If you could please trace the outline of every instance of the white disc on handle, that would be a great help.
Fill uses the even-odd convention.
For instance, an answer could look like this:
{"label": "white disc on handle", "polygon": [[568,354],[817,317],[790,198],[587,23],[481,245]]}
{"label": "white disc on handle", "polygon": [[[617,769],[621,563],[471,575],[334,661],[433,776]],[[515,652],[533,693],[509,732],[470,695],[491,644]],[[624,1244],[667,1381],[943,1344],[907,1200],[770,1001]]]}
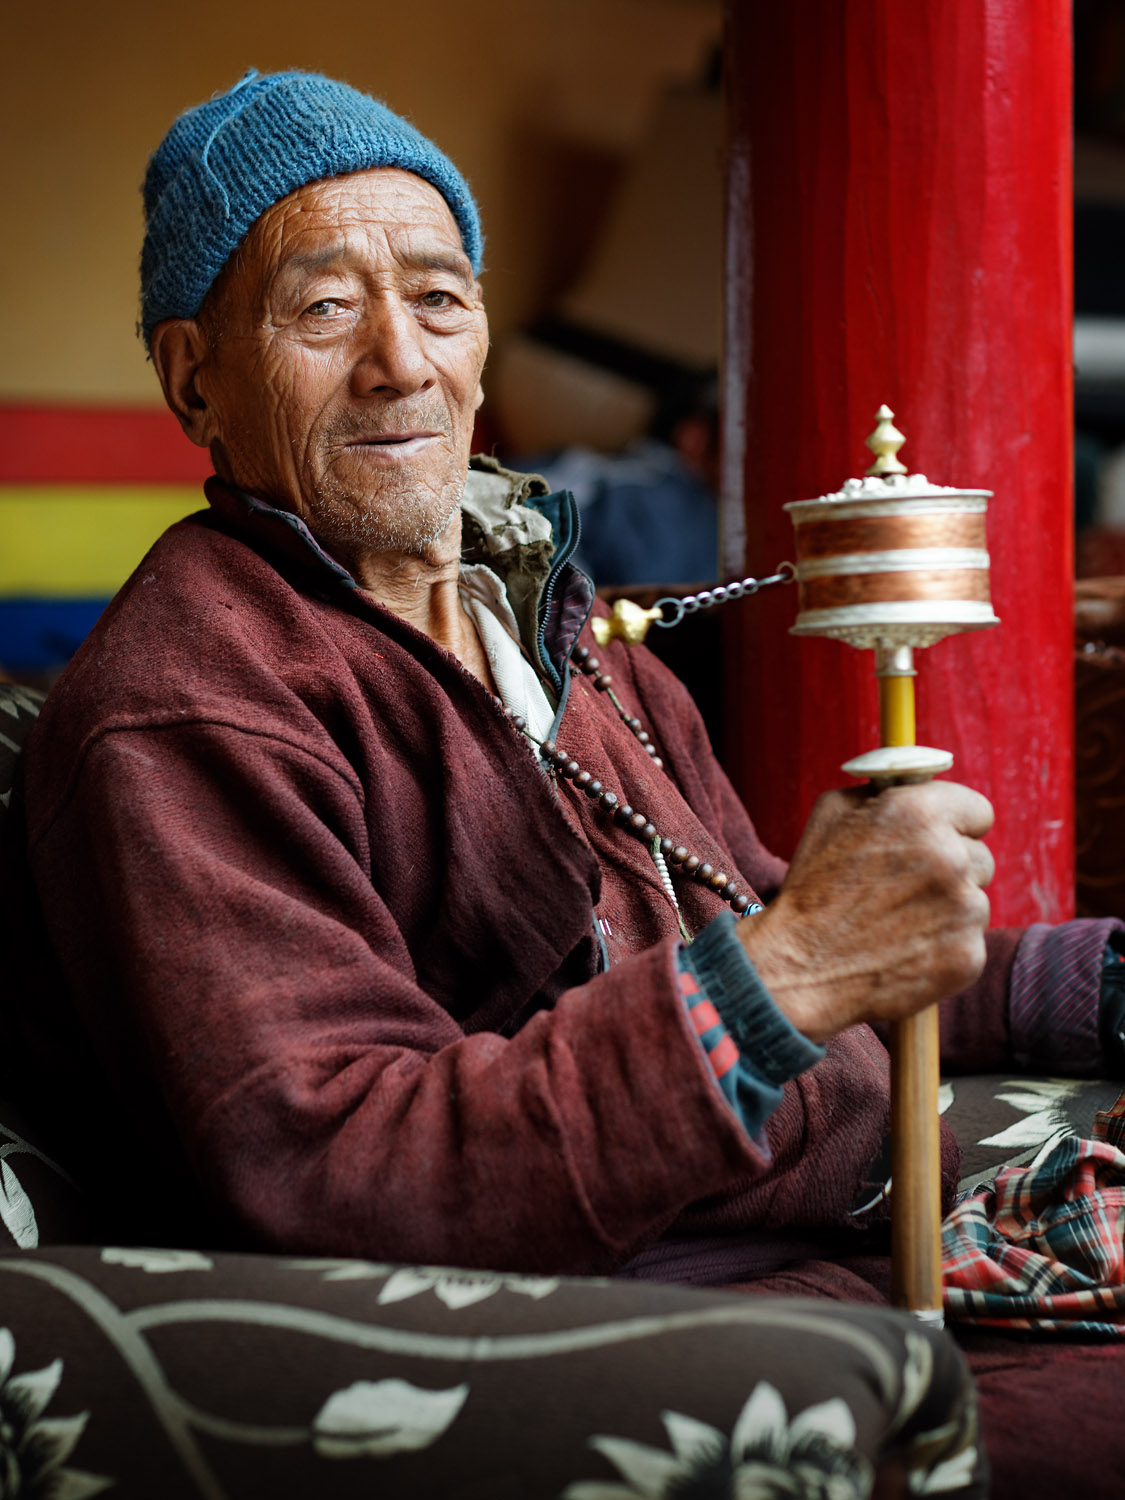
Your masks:
{"label": "white disc on handle", "polygon": [[906,784],[925,781],[952,768],[954,758],[950,752],[925,746],[911,745],[879,748],[849,760],[840,768],[847,774],[857,778]]}

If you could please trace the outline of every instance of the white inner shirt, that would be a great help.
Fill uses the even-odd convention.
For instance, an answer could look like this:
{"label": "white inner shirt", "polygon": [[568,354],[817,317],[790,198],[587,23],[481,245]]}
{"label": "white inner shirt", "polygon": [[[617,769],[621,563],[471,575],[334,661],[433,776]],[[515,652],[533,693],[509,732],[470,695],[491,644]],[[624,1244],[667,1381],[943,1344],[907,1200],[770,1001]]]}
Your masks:
{"label": "white inner shirt", "polygon": [[529,735],[538,741],[548,738],[554,720],[555,710],[544,684],[528,660],[521,642],[517,623],[500,577],[484,564],[462,565],[459,580],[460,596],[475,625],[489,663],[494,682],[505,708],[525,719]]}

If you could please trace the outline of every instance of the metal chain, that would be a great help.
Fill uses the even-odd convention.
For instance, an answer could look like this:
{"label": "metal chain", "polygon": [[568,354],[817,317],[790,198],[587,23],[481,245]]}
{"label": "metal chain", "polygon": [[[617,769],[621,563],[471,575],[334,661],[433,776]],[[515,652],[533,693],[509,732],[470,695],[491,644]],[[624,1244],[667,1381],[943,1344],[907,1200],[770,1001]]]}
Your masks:
{"label": "metal chain", "polygon": [[671,628],[680,624],[686,616],[722,603],[753,595],[762,589],[770,586],[794,581],[797,571],[791,562],[783,562],[778,565],[775,573],[759,579],[751,577],[680,598],[666,596],[655,601],[653,608],[671,608],[672,617],[656,619],[652,623],[662,628]]}

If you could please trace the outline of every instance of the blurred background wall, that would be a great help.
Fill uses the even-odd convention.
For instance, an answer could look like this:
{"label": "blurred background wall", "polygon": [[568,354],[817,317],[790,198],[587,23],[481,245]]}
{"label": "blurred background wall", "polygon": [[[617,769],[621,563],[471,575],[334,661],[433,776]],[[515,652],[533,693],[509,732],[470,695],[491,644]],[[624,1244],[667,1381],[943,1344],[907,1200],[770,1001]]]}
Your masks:
{"label": "blurred background wall", "polygon": [[198,0],[190,6],[119,0],[98,7],[82,1],[24,2],[5,14],[0,129],[7,145],[0,261],[7,294],[0,306],[0,397],[10,400],[157,403],[160,393],[133,332],[137,307],[136,272],[141,234],[139,188],[148,155],[178,111],[235,82],[248,65],[265,72],[294,66],[328,72],[382,98],[442,145],[467,175],[480,204],[487,235],[487,297],[496,337],[538,316],[574,274],[664,88],[696,77],[721,32],[718,0],[448,0],[427,0],[426,5],[297,0]]}

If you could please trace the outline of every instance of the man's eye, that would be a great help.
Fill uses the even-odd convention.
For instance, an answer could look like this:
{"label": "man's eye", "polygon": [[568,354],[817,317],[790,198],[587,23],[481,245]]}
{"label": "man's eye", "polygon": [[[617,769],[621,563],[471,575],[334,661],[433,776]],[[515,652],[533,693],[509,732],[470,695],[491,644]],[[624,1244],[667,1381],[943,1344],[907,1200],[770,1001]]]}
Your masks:
{"label": "man's eye", "polygon": [[452,294],[443,290],[432,290],[423,294],[419,301],[426,309],[439,310],[452,306],[455,300]]}
{"label": "man's eye", "polygon": [[305,309],[306,313],[317,317],[332,316],[340,312],[340,304],[332,299],[322,299],[315,302]]}

